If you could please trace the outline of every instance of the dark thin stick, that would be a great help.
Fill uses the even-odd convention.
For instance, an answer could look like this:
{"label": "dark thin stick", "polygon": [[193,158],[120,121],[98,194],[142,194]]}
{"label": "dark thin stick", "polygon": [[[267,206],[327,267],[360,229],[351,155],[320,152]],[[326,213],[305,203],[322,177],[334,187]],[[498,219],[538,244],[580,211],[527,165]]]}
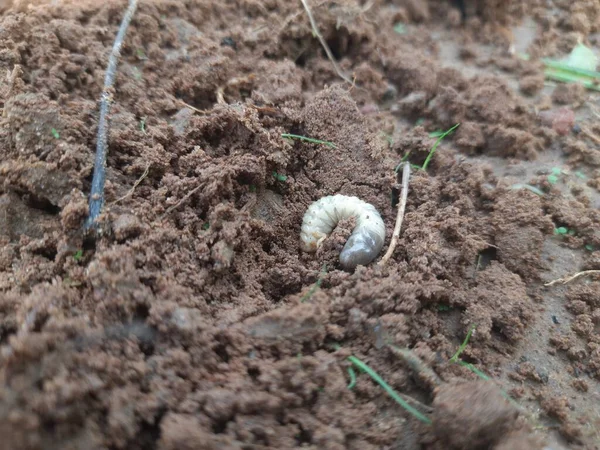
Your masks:
{"label": "dark thin stick", "polygon": [[86,230],[96,226],[96,222],[104,203],[104,189],[106,177],[106,160],[108,148],[108,131],[109,127],[108,116],[113,98],[110,92],[113,86],[122,45],[129,25],[137,7],[138,0],[130,0],[128,8],[123,18],[110,55],[100,102],[100,115],[98,129],[95,162],[93,177],[89,201],[89,216],[85,225]]}

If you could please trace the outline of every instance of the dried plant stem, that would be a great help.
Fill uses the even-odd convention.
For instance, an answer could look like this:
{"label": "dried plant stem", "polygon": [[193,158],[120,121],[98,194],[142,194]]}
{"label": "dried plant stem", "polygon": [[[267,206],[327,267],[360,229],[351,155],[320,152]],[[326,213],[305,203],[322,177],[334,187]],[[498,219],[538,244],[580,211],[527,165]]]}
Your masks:
{"label": "dried plant stem", "polygon": [[597,144],[600,144],[600,137],[599,137],[587,128],[582,128],[582,133],[591,139]]}
{"label": "dried plant stem", "polygon": [[135,190],[139,185],[146,177],[148,175],[151,164],[152,163],[148,163],[142,175],[136,181],[130,190],[124,195],[118,199],[111,203],[111,205],[114,205],[123,200],[133,195],[135,191]]}
{"label": "dried plant stem", "polygon": [[106,177],[106,162],[108,147],[108,136],[109,124],[108,117],[113,97],[111,93],[116,75],[116,71],[124,39],[129,25],[137,7],[138,0],[131,0],[123,18],[112,48],[105,77],[104,86],[100,102],[100,114],[97,137],[95,163],[92,183],[89,201],[89,215],[85,225],[86,230],[96,226],[96,222],[104,204],[104,189]]}
{"label": "dried plant stem", "polygon": [[570,276],[564,278],[560,278],[544,284],[544,286],[552,286],[556,284],[566,284],[580,277],[585,276],[592,275],[597,274],[595,275],[600,275],[600,270],[586,270],[588,271],[584,271],[576,273]]}
{"label": "dried plant stem", "polygon": [[425,381],[430,388],[434,388],[444,384],[435,371],[431,368],[409,349],[405,348],[399,348],[389,344],[388,346],[394,354],[402,359],[408,366],[412,370],[424,381]]}
{"label": "dried plant stem", "polygon": [[200,183],[190,191],[176,204],[168,208],[165,212],[161,217],[161,219],[165,218],[168,215],[174,210],[176,209],[184,203],[203,187],[205,185],[202,183]]}
{"label": "dried plant stem", "polygon": [[307,14],[314,34],[318,39],[321,45],[326,53],[328,58],[331,62],[338,76],[348,83],[354,85],[353,81],[345,75],[337,63],[327,43],[320,32],[307,2],[307,0],[301,0],[302,3]]}
{"label": "dried plant stem", "polygon": [[386,264],[393,254],[399,239],[401,228],[406,207],[407,201],[409,182],[411,171],[410,164],[406,162],[404,165],[402,176],[402,192],[395,226],[390,244],[388,250],[377,265],[383,266]]}

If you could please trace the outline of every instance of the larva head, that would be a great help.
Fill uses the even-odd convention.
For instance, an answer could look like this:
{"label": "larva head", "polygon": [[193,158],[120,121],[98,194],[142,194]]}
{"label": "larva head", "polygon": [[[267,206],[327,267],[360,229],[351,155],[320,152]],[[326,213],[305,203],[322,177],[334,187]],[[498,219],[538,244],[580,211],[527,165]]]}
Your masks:
{"label": "larva head", "polygon": [[351,235],[340,254],[340,264],[344,270],[353,270],[359,265],[367,265],[375,259],[381,250],[383,242],[378,242],[381,240],[366,232],[356,232]]}

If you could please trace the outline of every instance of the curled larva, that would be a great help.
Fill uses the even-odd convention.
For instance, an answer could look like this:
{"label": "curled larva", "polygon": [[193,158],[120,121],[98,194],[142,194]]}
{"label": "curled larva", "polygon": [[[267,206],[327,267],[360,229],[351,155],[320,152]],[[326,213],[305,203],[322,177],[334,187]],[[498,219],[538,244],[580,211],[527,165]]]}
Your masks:
{"label": "curled larva", "polygon": [[307,252],[315,252],[320,246],[323,241],[333,230],[341,220],[352,217],[356,218],[356,225],[340,254],[340,264],[345,269],[351,270],[360,265],[366,265],[375,259],[382,249],[385,238],[385,225],[380,215],[374,206],[355,197],[340,195],[326,196],[311,204],[304,216],[301,231],[301,241],[302,249]]}

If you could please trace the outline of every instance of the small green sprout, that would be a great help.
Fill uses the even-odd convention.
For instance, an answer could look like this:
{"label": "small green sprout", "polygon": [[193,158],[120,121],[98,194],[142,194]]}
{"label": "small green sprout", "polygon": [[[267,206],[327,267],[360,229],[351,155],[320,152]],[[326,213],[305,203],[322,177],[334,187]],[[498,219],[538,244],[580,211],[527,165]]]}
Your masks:
{"label": "small green sprout", "polygon": [[562,170],[558,167],[553,167],[550,174],[548,175],[547,179],[549,183],[553,185],[557,183],[559,179],[559,177],[563,174]]}
{"label": "small green sprout", "polygon": [[579,178],[585,180],[587,178],[585,174],[581,171],[577,171],[573,173]]}
{"label": "small green sprout", "polygon": [[146,123],[147,117],[143,117],[140,121],[140,129],[145,135],[146,133]]}
{"label": "small green sprout", "polygon": [[60,138],[60,134],[59,133],[55,128],[51,128],[51,132],[52,136],[56,139],[58,139]]}
{"label": "small green sprout", "polygon": [[141,80],[143,76],[141,71],[136,67],[132,67],[134,68],[132,69],[134,73],[133,74],[135,79],[137,80]]}
{"label": "small green sprout", "polygon": [[327,273],[327,266],[328,265],[324,264],[318,276],[317,280],[306,293],[302,296],[301,301],[303,303],[310,299],[314,294],[320,287],[324,278]]}
{"label": "small green sprout", "polygon": [[569,233],[569,229],[565,227],[559,227],[554,229],[554,234],[557,235],[565,235]]}
{"label": "small green sprout", "polygon": [[441,312],[451,311],[451,306],[447,305],[438,305],[437,310]]}
{"label": "small green sprout", "polygon": [[210,223],[208,222],[206,222],[202,224],[201,229],[205,231],[209,229],[210,227]]}
{"label": "small green sprout", "polygon": [[388,143],[390,147],[393,146],[394,142],[392,135],[388,134],[383,131],[381,131],[380,134],[380,136],[384,138]]}
{"label": "small green sprout", "polygon": [[286,133],[284,133],[280,136],[285,139],[295,139],[303,141],[312,143],[321,144],[328,146],[331,148],[337,148],[334,143],[304,136]]}
{"label": "small green sprout", "polygon": [[257,187],[254,185],[250,185],[249,187],[249,191],[253,193],[257,191]]}
{"label": "small green sprout", "polygon": [[459,127],[460,124],[457,124],[452,127],[444,132],[440,135],[430,151],[421,169],[425,171],[426,170],[428,165],[437,149],[437,148],[443,139],[450,134]]}
{"label": "small green sprout", "polygon": [[280,174],[275,171],[274,170],[272,174],[275,179],[279,181],[284,182],[286,181],[288,177],[286,175]]}
{"label": "small green sprout", "polygon": [[73,259],[77,262],[79,262],[83,257],[83,251],[84,250],[80,249],[73,255]]}
{"label": "small green sprout", "polygon": [[348,373],[350,378],[350,382],[347,387],[350,391],[351,390],[356,386],[357,381],[357,377],[353,367],[348,367]]}
{"label": "small green sprout", "polygon": [[429,133],[429,137],[433,138],[437,138],[443,135],[444,133],[444,131],[442,130],[437,130]]}
{"label": "small green sprout", "polygon": [[418,118],[416,121],[414,126],[420,126],[425,122],[425,118]]}
{"label": "small green sprout", "polygon": [[406,27],[404,23],[399,22],[395,24],[393,28],[394,32],[398,34],[405,34],[407,30],[406,31]]}
{"label": "small green sprout", "polygon": [[136,55],[139,60],[147,60],[148,58],[145,53],[143,49],[139,48],[136,51]]}
{"label": "small green sprout", "polygon": [[452,357],[451,356],[450,362],[454,363],[458,362],[459,359],[458,359],[461,354],[466,348],[468,344],[470,339],[476,328],[476,325],[472,325],[467,334],[464,340],[461,344],[458,349]]}
{"label": "small green sprout", "polygon": [[587,244],[583,247],[587,250],[591,252],[595,251],[594,250],[594,249],[593,245],[589,244]]}

